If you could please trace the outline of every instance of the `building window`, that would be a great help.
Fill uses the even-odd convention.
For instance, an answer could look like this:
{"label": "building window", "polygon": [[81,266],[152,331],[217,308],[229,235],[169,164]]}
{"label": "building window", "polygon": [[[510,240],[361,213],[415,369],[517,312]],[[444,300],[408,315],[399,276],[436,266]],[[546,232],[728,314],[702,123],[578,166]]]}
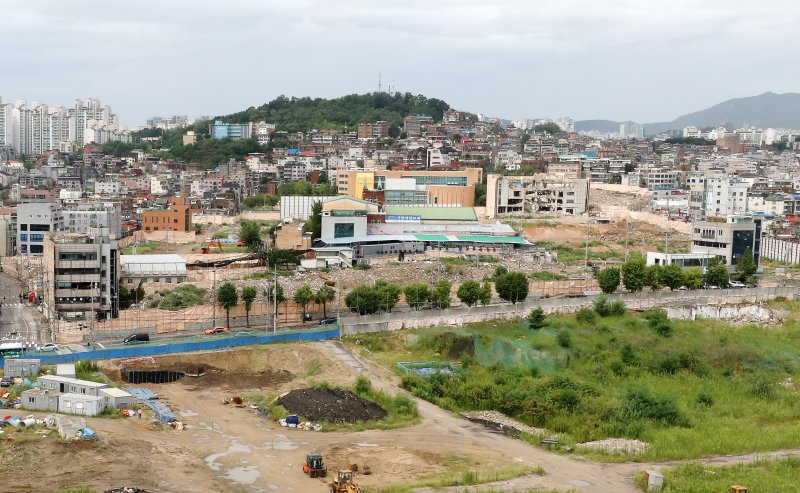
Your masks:
{"label": "building window", "polygon": [[28,241],[28,235],[26,234],[20,234],[20,241]]}

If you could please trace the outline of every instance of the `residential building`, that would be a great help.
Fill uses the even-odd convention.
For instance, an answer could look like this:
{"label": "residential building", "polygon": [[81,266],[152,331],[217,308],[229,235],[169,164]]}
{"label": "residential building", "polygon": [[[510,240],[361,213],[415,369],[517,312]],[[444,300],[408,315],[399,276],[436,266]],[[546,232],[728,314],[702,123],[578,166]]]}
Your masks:
{"label": "residential building", "polygon": [[209,133],[212,139],[220,139],[243,140],[251,138],[253,135],[253,124],[251,123],[236,124],[228,123],[224,123],[221,121],[217,120],[209,124]]}
{"label": "residential building", "polygon": [[178,197],[171,197],[170,204],[167,209],[157,210],[147,210],[142,213],[142,229],[147,232],[152,231],[171,231],[188,232],[193,231],[191,205],[186,202],[184,198]]}
{"label": "residential building", "polygon": [[753,253],[756,264],[758,264],[760,254],[761,234],[761,220],[743,216],[728,216],[727,222],[709,221],[695,221],[692,225],[692,241],[691,252],[697,254],[704,254],[710,257],[719,257],[729,266],[735,265],[737,259],[749,248]]}
{"label": "residential building", "polygon": [[90,334],[84,333],[84,338],[93,337],[94,320],[114,318],[118,315],[118,284],[120,276],[119,249],[116,240],[110,238],[106,229],[98,228],[82,234],[58,233],[45,239],[43,262],[44,280],[44,314],[54,322],[56,339],[60,330],[58,321],[88,320],[90,325]]}
{"label": "residential building", "polygon": [[563,213],[572,215],[583,214],[588,209],[589,189],[589,179],[582,179],[568,178],[563,175],[554,175],[542,173],[529,176],[504,176],[492,174],[487,176],[486,216],[492,218],[499,215],[510,214]]}
{"label": "residential building", "polygon": [[389,124],[385,121],[378,121],[374,123],[362,123],[358,125],[357,132],[358,139],[379,139],[389,137]]}
{"label": "residential building", "polygon": [[394,178],[398,179],[405,178],[413,179],[417,187],[423,187],[427,193],[429,205],[461,206],[469,207],[474,204],[474,193],[475,185],[481,182],[483,170],[479,168],[467,168],[456,171],[424,171],[410,170],[398,171],[374,170],[355,170],[337,169],[336,174],[336,181],[339,194],[361,199],[365,198],[365,192],[386,189],[387,180]]}
{"label": "residential building", "polygon": [[121,213],[119,207],[109,204],[98,203],[88,203],[78,204],[71,208],[62,210],[63,222],[63,231],[71,233],[87,233],[93,228],[101,228],[108,229],[109,235],[112,239],[117,239],[121,238]]}
{"label": "residential building", "polygon": [[52,203],[22,203],[17,206],[17,238],[18,254],[23,255],[42,255],[44,251],[44,245],[46,237],[50,232],[54,233],[62,230],[64,225],[62,210],[58,204]]}
{"label": "residential building", "polygon": [[275,247],[279,249],[287,249],[301,251],[305,252],[310,248],[312,243],[311,238],[311,232],[304,232],[304,223],[300,222],[294,222],[288,219],[288,222],[282,222],[276,225],[275,230]]}

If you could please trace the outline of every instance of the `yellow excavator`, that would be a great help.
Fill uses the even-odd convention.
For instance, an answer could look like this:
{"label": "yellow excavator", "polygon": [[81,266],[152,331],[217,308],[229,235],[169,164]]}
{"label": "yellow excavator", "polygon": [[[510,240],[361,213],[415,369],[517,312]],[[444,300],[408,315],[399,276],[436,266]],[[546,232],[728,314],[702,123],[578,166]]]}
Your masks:
{"label": "yellow excavator", "polygon": [[354,481],[354,472],[348,469],[343,470],[339,470],[333,480],[329,485],[331,493],[363,493],[363,491]]}

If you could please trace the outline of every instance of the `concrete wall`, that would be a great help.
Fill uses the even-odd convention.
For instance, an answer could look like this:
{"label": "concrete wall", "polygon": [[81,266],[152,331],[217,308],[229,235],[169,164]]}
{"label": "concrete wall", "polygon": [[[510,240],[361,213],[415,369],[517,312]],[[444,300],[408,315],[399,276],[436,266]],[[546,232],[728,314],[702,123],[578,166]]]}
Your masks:
{"label": "concrete wall", "polygon": [[[496,319],[510,319],[527,316],[533,308],[540,307],[546,314],[561,313],[572,313],[583,307],[591,307],[598,296],[590,296],[578,298],[560,298],[530,299],[516,305],[504,304],[474,307],[460,307],[443,310],[426,310],[414,312],[386,313],[362,317],[354,316],[343,317],[341,321],[342,334],[353,334],[439,326],[454,326]],[[780,296],[789,299],[800,299],[800,287],[776,287],[745,289],[647,292],[609,296],[609,300],[623,300],[629,310],[641,311],[654,307],[708,307],[744,304],[754,305]],[[700,310],[695,312],[697,316],[711,316],[721,313],[710,308],[706,311]]]}

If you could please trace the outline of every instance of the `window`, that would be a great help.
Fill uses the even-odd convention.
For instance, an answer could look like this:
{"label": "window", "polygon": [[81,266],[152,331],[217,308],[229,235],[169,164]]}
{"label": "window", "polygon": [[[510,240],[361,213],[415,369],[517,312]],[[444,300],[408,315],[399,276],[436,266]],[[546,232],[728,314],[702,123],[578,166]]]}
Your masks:
{"label": "window", "polygon": [[23,231],[28,231],[28,225],[26,224],[21,224],[20,226],[20,230]]}
{"label": "window", "polygon": [[81,394],[86,394],[86,389],[84,388],[79,389],[81,390]]}
{"label": "window", "polygon": [[19,239],[24,242],[28,241],[28,235],[26,234],[20,234],[20,238]]}
{"label": "window", "polygon": [[32,397],[28,397],[28,403],[34,403],[35,401],[36,400]]}
{"label": "window", "polygon": [[334,225],[334,238],[349,237],[354,236],[354,223],[339,223]]}

